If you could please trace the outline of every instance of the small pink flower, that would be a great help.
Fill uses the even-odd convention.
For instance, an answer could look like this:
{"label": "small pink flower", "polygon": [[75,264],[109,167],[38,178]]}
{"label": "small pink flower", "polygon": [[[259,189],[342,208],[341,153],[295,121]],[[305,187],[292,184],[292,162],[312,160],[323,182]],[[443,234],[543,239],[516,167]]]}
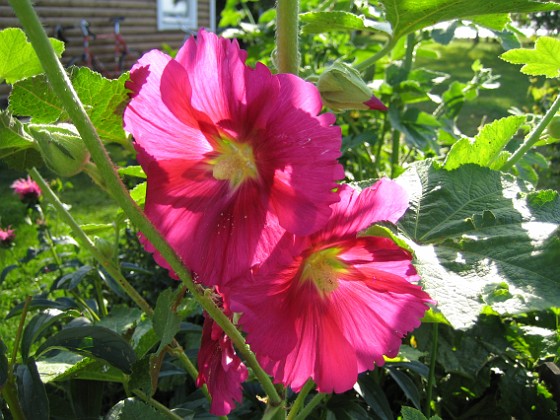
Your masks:
{"label": "small pink flower", "polygon": [[[264,261],[285,230],[297,234],[309,234],[322,227],[331,214],[330,204],[337,202],[336,181],[345,175],[337,160],[340,155],[341,133],[332,114],[318,115],[322,107],[320,96],[314,85],[290,74],[273,74],[259,62],[254,69],[245,65],[246,53],[234,42],[200,29],[197,39],[190,37],[174,59],[158,51],[147,52],[132,69],[130,84],[132,99],[124,113],[125,128],[134,136],[139,161],[147,175],[146,214],[190,269],[207,285],[223,284],[255,264]],[[152,245],[144,241],[147,250],[154,253],[158,264],[169,267]]]}
{"label": "small pink flower", "polygon": [[14,181],[11,185],[11,187],[18,196],[22,202],[31,206],[37,204],[42,193],[37,183],[28,176],[27,178],[21,178]]}
{"label": "small pink flower", "polygon": [[411,254],[387,238],[366,236],[357,234],[378,221],[397,222],[408,206],[406,194],[395,182],[384,179],[359,193],[347,186],[340,187],[340,202],[334,205],[333,215],[323,229],[309,236],[295,237],[287,234],[266,263],[254,270],[253,277],[236,282],[236,288],[229,291],[232,311],[241,312],[240,324],[247,333],[247,339],[263,366],[276,380],[298,391],[310,377],[314,380],[320,392],[343,392],[352,388],[359,373],[384,364],[384,355],[392,357],[397,355],[403,337],[419,325],[431,299],[415,282],[420,279],[411,263]]}
{"label": "small pink flower", "polygon": [[[210,413],[219,416],[228,415],[235,405],[235,401],[240,402],[242,398],[242,384],[247,378],[249,372],[235,352],[231,341],[218,324],[205,313],[201,344],[198,356],[198,363],[199,373],[196,384],[199,388],[205,383],[212,398]],[[231,313],[226,308],[224,312],[230,317]]]}
{"label": "small pink flower", "polygon": [[9,248],[12,246],[15,239],[15,230],[11,229],[11,226],[8,226],[8,227],[4,229],[0,228],[0,247],[3,248]]}

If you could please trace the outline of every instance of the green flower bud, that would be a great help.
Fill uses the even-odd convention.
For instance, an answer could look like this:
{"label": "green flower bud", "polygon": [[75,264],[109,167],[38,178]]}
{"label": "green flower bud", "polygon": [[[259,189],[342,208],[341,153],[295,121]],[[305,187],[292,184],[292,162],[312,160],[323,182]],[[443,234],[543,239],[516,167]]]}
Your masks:
{"label": "green flower bud", "polygon": [[90,155],[83,141],[77,132],[74,126],[69,124],[49,125],[29,124],[28,131],[36,141],[42,156],[47,166],[54,172],[63,177],[69,177],[77,174],[83,170],[85,165],[89,162]]}
{"label": "green flower bud", "polygon": [[549,135],[554,139],[560,139],[560,116],[555,116],[551,121],[548,126],[547,129]]}
{"label": "green flower bud", "polygon": [[114,247],[112,243],[105,239],[96,236],[95,238],[94,236],[94,242],[95,246],[105,259],[109,261],[112,261],[114,257]]}
{"label": "green flower bud", "polygon": [[387,107],[381,103],[379,99],[374,96],[356,69],[342,62],[336,62],[324,71],[318,78],[317,86],[321,95],[324,104],[328,107],[337,110],[364,109],[362,110],[373,109],[386,111]]}

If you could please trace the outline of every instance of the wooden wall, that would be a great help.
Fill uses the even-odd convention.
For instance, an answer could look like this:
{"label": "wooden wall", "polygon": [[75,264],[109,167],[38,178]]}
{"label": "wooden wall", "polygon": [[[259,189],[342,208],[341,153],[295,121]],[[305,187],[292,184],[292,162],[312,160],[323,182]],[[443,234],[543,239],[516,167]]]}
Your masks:
{"label": "wooden wall", "polygon": [[[121,31],[130,50],[144,52],[156,48],[161,49],[165,43],[175,50],[182,44],[186,34],[181,31],[157,31],[157,4],[156,0],[35,0],[34,5],[48,34],[52,37],[55,25],[74,26],[63,31],[68,41],[62,60],[64,64],[68,63],[72,57],[80,56],[83,50],[82,43],[82,36],[79,26],[80,20],[84,18],[90,22],[90,30],[95,33],[111,33],[113,28],[110,18],[114,16],[125,16],[125,20],[121,24]],[[91,43],[91,49],[107,68],[112,69],[114,60],[114,42],[110,39],[97,39]],[[0,0],[0,29],[20,26],[7,0]],[[211,21],[210,17],[211,9],[210,0],[199,0],[197,8],[198,14],[198,25],[202,27],[211,28]],[[0,106],[5,104],[5,100],[9,92],[9,86],[5,84],[0,84]]]}

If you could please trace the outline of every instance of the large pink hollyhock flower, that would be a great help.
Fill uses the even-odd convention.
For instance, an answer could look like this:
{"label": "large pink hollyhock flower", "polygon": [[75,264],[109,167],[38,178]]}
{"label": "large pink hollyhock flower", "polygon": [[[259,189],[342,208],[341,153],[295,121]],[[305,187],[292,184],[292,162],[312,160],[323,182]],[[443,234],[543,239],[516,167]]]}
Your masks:
{"label": "large pink hollyhock flower", "polygon": [[11,187],[16,195],[17,195],[22,202],[31,206],[37,204],[42,194],[41,190],[37,183],[28,176],[25,178],[21,178],[14,181],[11,185]]}
{"label": "large pink hollyhock flower", "polygon": [[418,326],[432,299],[413,282],[420,279],[411,263],[411,254],[387,238],[358,235],[360,231],[379,221],[396,222],[408,207],[406,193],[394,182],[384,179],[359,193],[347,186],[340,187],[340,202],[334,205],[333,215],[323,229],[314,234],[303,237],[286,236],[264,265],[253,271],[254,278],[241,280],[231,292],[231,310],[243,313],[238,322],[247,333],[247,341],[256,353],[263,366],[276,380],[298,391],[310,377],[315,381],[320,392],[343,392],[353,387],[359,373],[383,364],[385,355],[392,357],[396,356],[404,335]]}
{"label": "large pink hollyhock flower", "polygon": [[[343,176],[342,167],[337,163],[341,142],[340,128],[332,126],[335,117],[330,114],[318,115],[322,106],[319,93],[313,85],[293,75],[285,74],[274,75],[259,62],[254,69],[245,65],[246,52],[240,49],[238,44],[201,30],[196,40],[192,36],[173,59],[158,51],[150,51],[132,69],[130,87],[133,96],[124,113],[125,128],[134,136],[139,161],[148,176],[145,212],[189,268],[198,274],[201,282],[207,285],[220,284],[265,258],[285,229],[296,234],[308,234],[321,228],[331,214],[330,205],[339,199],[332,190]],[[168,266],[156,253],[158,263]],[[151,244],[144,244],[149,251],[155,251]]]}
{"label": "large pink hollyhock flower", "polygon": [[[199,388],[205,383],[212,398],[210,413],[221,417],[227,415],[235,407],[235,401],[240,402],[242,398],[242,384],[247,378],[249,372],[235,352],[231,341],[218,324],[205,313],[201,344],[198,357],[199,374],[195,383]],[[231,312],[225,307],[225,314],[231,317]]]}

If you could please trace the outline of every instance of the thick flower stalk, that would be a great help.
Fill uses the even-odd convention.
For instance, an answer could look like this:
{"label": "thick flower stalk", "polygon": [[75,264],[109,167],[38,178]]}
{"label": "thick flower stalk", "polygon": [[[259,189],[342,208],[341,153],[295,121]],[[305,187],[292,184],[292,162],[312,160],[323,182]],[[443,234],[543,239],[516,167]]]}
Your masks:
{"label": "thick flower stalk", "polygon": [[35,206],[39,201],[42,194],[41,190],[35,181],[33,181],[28,175],[27,178],[21,178],[14,181],[11,185],[14,193],[18,196],[21,201],[31,207]]}
{"label": "thick flower stalk", "polygon": [[333,214],[324,228],[311,235],[299,237],[286,234],[268,261],[243,280],[235,282],[236,288],[229,291],[232,311],[241,312],[240,324],[247,333],[247,341],[255,352],[263,366],[276,380],[299,391],[310,377],[315,382],[320,392],[343,392],[352,388],[359,373],[384,364],[384,356],[396,357],[403,337],[419,325],[431,299],[415,282],[420,279],[411,263],[411,253],[397,246],[391,239],[359,235],[360,231],[379,221],[397,222],[408,206],[406,194],[395,182],[385,179],[359,193],[348,186],[340,187],[340,202],[334,205]]}
{"label": "thick flower stalk", "polygon": [[[139,160],[147,175],[146,214],[190,269],[196,273],[204,285],[220,285],[266,259],[285,230],[298,235],[312,234],[323,226],[331,214],[330,205],[339,199],[333,191],[337,180],[343,177],[342,167],[337,163],[341,142],[340,128],[332,126],[335,117],[330,114],[319,115],[322,105],[319,93],[313,85],[289,74],[274,75],[260,62],[254,69],[245,65],[246,52],[240,49],[238,44],[201,30],[196,39],[192,36],[179,51],[175,60],[157,50],[147,53],[132,69],[130,87],[133,97],[124,114],[125,127],[134,137]],[[159,264],[169,267],[150,244],[144,241],[147,249],[154,253]]]}
{"label": "thick flower stalk", "polygon": [[[205,384],[212,399],[210,411],[213,415],[223,416],[228,415],[235,406],[235,401],[240,402],[242,398],[242,383],[248,378],[248,370],[236,353],[231,340],[214,320],[205,313],[200,350],[198,356],[198,365],[199,373],[196,383],[199,388]],[[222,296],[218,293],[217,297],[219,306],[223,306]],[[224,306],[224,313],[231,318],[232,313]]]}

